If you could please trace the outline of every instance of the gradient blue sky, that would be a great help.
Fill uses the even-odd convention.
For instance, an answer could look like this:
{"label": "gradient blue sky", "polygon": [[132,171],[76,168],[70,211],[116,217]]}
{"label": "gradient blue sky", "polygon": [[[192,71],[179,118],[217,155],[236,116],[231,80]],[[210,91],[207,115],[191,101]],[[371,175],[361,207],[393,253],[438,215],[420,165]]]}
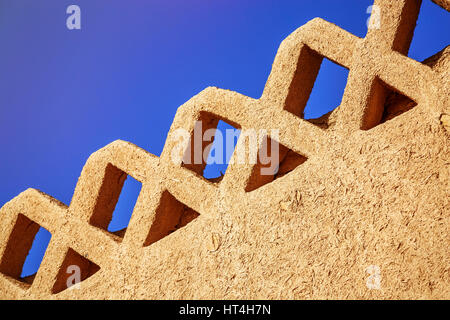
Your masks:
{"label": "gradient blue sky", "polygon": [[[39,189],[69,205],[77,179],[88,156],[96,150],[117,139],[130,141],[156,155],[160,155],[168,131],[178,106],[207,86],[215,86],[236,91],[257,99],[261,94],[280,42],[298,27],[315,17],[321,17],[361,37],[366,34],[367,7],[372,4],[372,0],[161,0],[70,0],[0,0],[0,141],[2,178],[0,185],[0,206],[30,186]],[[409,56],[421,61],[450,43],[450,20],[447,12],[428,0],[424,0],[423,6]],[[339,105],[347,75],[346,70],[325,60],[306,110],[309,117],[322,114]],[[138,193],[140,184],[129,179],[119,205],[121,211],[130,212]],[[66,27],[66,8],[71,4],[80,5],[82,12],[82,30],[69,31]],[[30,274],[42,255],[38,253],[27,261],[26,268]],[[42,231],[39,244],[44,248],[49,236]],[[119,229],[126,224],[128,217],[116,222],[114,228]]]}

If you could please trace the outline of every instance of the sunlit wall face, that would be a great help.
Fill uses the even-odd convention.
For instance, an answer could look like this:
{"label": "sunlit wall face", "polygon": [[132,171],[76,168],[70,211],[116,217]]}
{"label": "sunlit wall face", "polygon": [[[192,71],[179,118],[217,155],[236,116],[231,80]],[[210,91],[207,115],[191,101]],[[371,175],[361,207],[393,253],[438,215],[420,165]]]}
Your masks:
{"label": "sunlit wall face", "polygon": [[[159,156],[177,107],[207,86],[215,86],[236,91],[257,99],[261,94],[279,44],[290,33],[314,17],[321,17],[361,37],[366,34],[367,9],[373,0],[348,0],[342,1],[320,0],[191,0],[140,0],[130,1],[84,0],[74,1],[58,0],[0,0],[0,141],[2,178],[0,184],[0,206],[28,187],[38,188],[69,205],[77,179],[86,160],[91,153],[117,139],[130,141]],[[421,61],[444,47],[450,42],[450,21],[448,13],[428,0],[423,0],[423,6],[409,56]],[[304,117],[315,117],[339,106],[348,73],[329,62],[324,62]],[[122,220],[114,220],[114,230],[126,226],[138,192],[139,185],[131,183],[131,187],[124,189],[124,200],[130,199],[129,205],[119,203],[118,208],[127,212]],[[68,30],[66,8],[75,2],[81,9],[81,30]],[[206,173],[212,177],[225,170],[226,166],[208,169]],[[33,254],[32,263],[27,263],[27,269],[43,255]],[[47,241],[45,233],[41,231],[37,241]]]}

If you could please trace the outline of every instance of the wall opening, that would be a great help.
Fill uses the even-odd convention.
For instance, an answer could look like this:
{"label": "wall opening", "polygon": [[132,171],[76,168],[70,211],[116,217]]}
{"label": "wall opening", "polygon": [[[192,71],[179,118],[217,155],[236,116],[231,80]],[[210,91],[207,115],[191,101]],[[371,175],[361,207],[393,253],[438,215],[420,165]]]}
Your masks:
{"label": "wall opening", "polygon": [[123,185],[122,190],[112,216],[112,218],[108,226],[108,231],[120,236],[123,237],[130,220],[138,197],[140,193],[142,187],[141,183],[130,176],[128,176]]}
{"label": "wall opening", "polygon": [[215,183],[219,183],[222,179],[226,171],[230,159],[236,146],[240,133],[240,125],[207,112],[201,112],[199,117],[195,125],[187,148],[184,154],[183,159],[182,166],[190,170],[203,177],[209,181]]}
{"label": "wall opening", "polygon": [[[203,176],[210,181],[217,182],[221,181],[225,173],[232,155],[235,149],[241,131],[224,121],[220,120],[217,127],[212,147],[210,149],[206,164],[203,172]],[[221,138],[217,138],[219,134]]]}
{"label": "wall opening", "polygon": [[117,239],[122,240],[124,236],[133,212],[138,197],[142,186],[140,182],[134,179],[121,170],[109,163],[105,170],[105,175],[93,213],[90,220],[90,224],[96,227],[100,228],[117,236]]}
{"label": "wall opening", "polygon": [[341,103],[348,77],[349,70],[324,57],[304,44],[301,50],[297,64],[297,68],[290,86],[284,109],[307,121],[321,128],[326,129],[329,127],[329,116]]}
{"label": "wall opening", "polygon": [[449,12],[439,6],[430,0],[423,0],[417,20],[417,25],[413,24],[415,26],[414,33],[408,55],[409,57],[418,61],[422,61],[442,50],[450,43],[450,37],[448,32],[443,32],[443,30],[450,30],[450,25]]}
{"label": "wall opening", "polygon": [[368,130],[373,128],[380,124],[384,123],[410,110],[418,104],[410,98],[404,95],[384,82],[380,78],[376,77],[373,82],[365,113],[361,127],[362,130]]}
{"label": "wall opening", "polygon": [[249,179],[246,186],[245,191],[248,192],[255,190],[289,173],[302,164],[307,161],[307,157],[299,154],[281,144],[275,140],[268,137],[263,139],[263,140],[257,156],[257,162],[253,168]]}
{"label": "wall opening", "polygon": [[19,214],[10,236],[0,264],[0,272],[10,277],[29,285],[33,283],[35,277],[40,266],[50,241],[51,235],[48,231],[22,214]]}
{"label": "wall opening", "polygon": [[52,294],[56,294],[74,286],[87,279],[100,270],[99,266],[70,248],[69,248],[57,275],[55,283],[52,289]]}
{"label": "wall opening", "polygon": [[155,216],[147,238],[144,243],[144,246],[148,246],[158,241],[179,229],[185,226],[194,220],[199,216],[199,213],[179,201],[171,194],[167,190],[162,193],[159,205],[156,210]]}

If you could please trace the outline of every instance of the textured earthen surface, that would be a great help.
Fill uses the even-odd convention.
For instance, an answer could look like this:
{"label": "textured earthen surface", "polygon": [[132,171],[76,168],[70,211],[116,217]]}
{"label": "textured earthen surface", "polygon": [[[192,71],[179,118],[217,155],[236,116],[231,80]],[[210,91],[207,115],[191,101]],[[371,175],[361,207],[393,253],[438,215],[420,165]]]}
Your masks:
{"label": "textured earthen surface", "polygon": [[[0,299],[310,299],[314,298],[363,299],[450,299],[450,178],[450,82],[450,47],[421,63],[406,57],[420,7],[419,0],[375,0],[381,9],[381,28],[369,30],[366,38],[359,38],[326,21],[314,19],[291,34],[280,46],[262,97],[254,99],[226,90],[207,88],[179,108],[160,158],[128,142],[117,141],[90,155],[77,184],[71,204],[67,206],[34,189],[28,189],[6,204],[0,212]],[[277,177],[255,177],[254,165],[230,164],[222,179],[210,182],[200,176],[204,164],[193,166],[183,164],[183,152],[174,163],[171,154],[177,142],[173,135],[180,127],[192,132],[198,118],[214,128],[220,118],[243,129],[280,129],[281,163]],[[349,77],[341,105],[330,114],[315,120],[303,120],[302,115],[323,57],[349,69]],[[112,234],[105,230],[127,174],[143,184],[128,228],[119,234]],[[20,268],[38,226],[46,228],[53,235],[38,272],[32,279],[20,279]],[[82,279],[79,289],[65,289],[66,269],[72,263],[81,267]],[[381,285],[377,291],[367,287],[367,266],[380,266]],[[436,0],[437,4],[448,10],[450,1]]]}

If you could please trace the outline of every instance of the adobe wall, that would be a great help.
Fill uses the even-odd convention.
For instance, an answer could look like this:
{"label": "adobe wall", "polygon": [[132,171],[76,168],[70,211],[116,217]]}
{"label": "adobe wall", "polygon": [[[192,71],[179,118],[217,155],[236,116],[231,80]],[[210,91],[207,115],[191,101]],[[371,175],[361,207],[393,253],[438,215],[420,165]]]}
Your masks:
{"label": "adobe wall", "polygon": [[[450,181],[450,120],[450,47],[421,63],[406,57],[420,7],[419,0],[375,0],[382,10],[380,29],[371,29],[365,38],[359,38],[322,19],[314,19],[291,34],[280,46],[262,97],[254,99],[227,90],[208,88],[192,98],[178,109],[160,159],[128,142],[116,141],[90,156],[79,178],[71,204],[67,206],[34,189],[28,189],[6,204],[0,212],[0,299],[336,299],[450,299],[450,293]],[[176,142],[175,133],[180,127],[192,132],[198,118],[213,126],[220,118],[245,129],[280,129],[279,141],[285,150],[281,160],[290,168],[284,174],[270,179],[254,176],[254,165],[231,164],[221,181],[208,181],[200,176],[203,165],[186,167],[181,154],[174,162],[171,155]],[[306,121],[302,116],[323,56],[351,70],[341,105],[330,114],[318,120]],[[129,227],[122,234],[112,234],[105,230],[127,173],[143,184]],[[19,279],[21,267],[32,237],[40,224],[52,233],[52,239],[35,279]],[[66,269],[71,264],[80,265],[83,280],[79,289],[65,289]],[[370,289],[367,284],[369,266],[379,266],[381,281],[379,289]],[[435,0],[444,8],[449,9],[450,0]]]}

